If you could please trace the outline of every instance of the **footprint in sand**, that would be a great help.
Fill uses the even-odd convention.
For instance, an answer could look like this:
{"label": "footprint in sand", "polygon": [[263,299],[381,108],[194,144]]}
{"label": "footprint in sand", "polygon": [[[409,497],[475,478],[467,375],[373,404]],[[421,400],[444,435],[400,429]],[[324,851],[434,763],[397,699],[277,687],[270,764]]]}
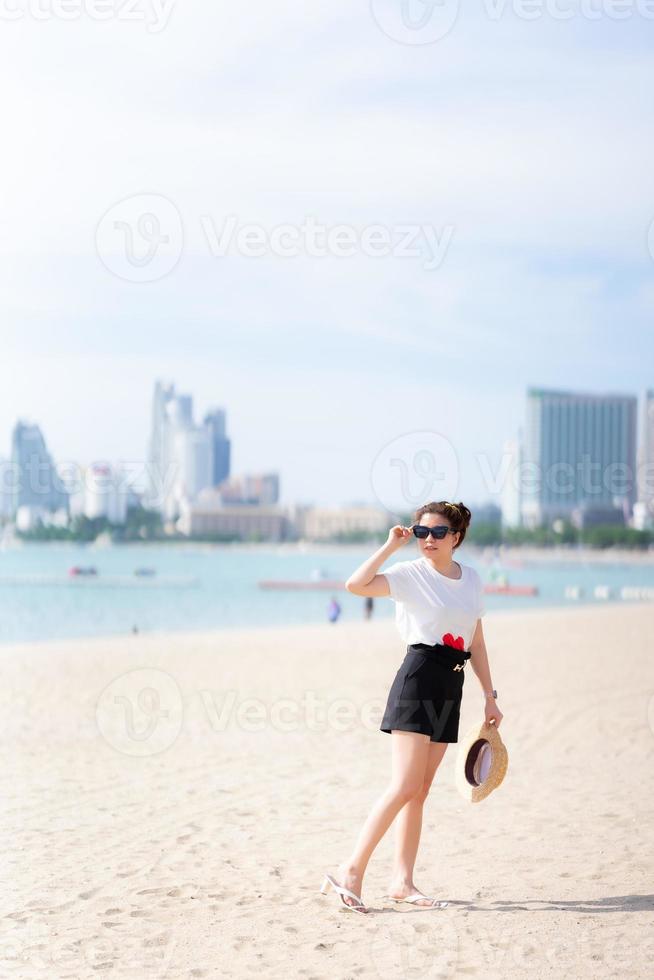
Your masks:
{"label": "footprint in sand", "polygon": [[168,944],[170,937],[168,933],[163,933],[156,936],[143,940],[142,945],[145,947],[151,947],[164,946]]}
{"label": "footprint in sand", "polygon": [[88,900],[96,895],[102,890],[98,887],[85,892],[79,893],[78,897],[83,900]]}

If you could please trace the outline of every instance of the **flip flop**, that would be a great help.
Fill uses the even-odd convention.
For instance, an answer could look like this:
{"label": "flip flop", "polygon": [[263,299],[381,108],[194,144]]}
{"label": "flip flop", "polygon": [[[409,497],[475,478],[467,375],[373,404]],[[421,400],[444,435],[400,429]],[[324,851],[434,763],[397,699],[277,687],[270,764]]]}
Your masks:
{"label": "flip flop", "polygon": [[[338,884],[331,875],[325,874],[323,885],[320,890],[322,894],[326,893],[329,885],[333,888],[339,896],[341,902],[344,909],[364,914],[368,914],[366,907],[359,896],[348,889]],[[344,895],[354,899],[356,904],[352,905],[345,901]]]}
{"label": "flip flop", "polygon": [[441,909],[448,906],[450,902],[444,901],[439,901],[435,898],[431,898],[417,892],[403,898],[399,898],[389,895],[383,896],[399,904],[405,902],[410,904],[417,905],[419,901],[428,901],[432,904],[427,906],[417,906],[428,909]]}

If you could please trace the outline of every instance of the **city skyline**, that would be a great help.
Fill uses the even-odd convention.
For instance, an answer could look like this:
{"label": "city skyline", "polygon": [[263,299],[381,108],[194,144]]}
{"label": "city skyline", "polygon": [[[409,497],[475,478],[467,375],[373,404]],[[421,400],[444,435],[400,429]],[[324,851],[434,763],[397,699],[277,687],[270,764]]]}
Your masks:
{"label": "city skyline", "polygon": [[[509,380],[484,394],[492,410],[481,408],[479,391],[471,404],[465,397],[465,385],[457,396],[450,382],[425,386],[390,380],[378,390],[368,377],[346,369],[345,376],[324,386],[325,391],[338,391],[339,397],[326,400],[315,372],[288,382],[297,391],[290,414],[270,378],[251,381],[267,410],[258,414],[241,381],[233,375],[218,386],[211,378],[212,370],[206,365],[198,371],[197,380],[186,372],[173,370],[156,375],[175,378],[180,390],[193,390],[199,418],[218,401],[229,409],[234,471],[278,469],[282,477],[281,496],[284,501],[305,500],[327,505],[371,498],[370,467],[378,451],[402,433],[430,427],[429,416],[444,421],[437,431],[445,431],[461,456],[461,492],[477,503],[485,502],[487,491],[475,459],[481,453],[499,467],[503,441],[513,436],[524,418],[525,385],[514,391]],[[53,401],[45,372],[42,383],[28,394],[19,383],[24,374],[10,381],[0,393],[5,434],[0,456],[8,457],[11,426],[18,417],[40,423],[55,458],[87,462],[124,459],[145,462],[153,376],[144,376],[143,389],[131,373],[123,392],[114,394],[87,377],[77,392],[66,391],[64,398]],[[650,385],[649,364],[642,360],[640,371],[644,381],[639,386],[625,378],[619,383],[562,385],[558,372],[555,384],[537,386],[576,391],[621,393],[632,392],[641,401]],[[353,418],[339,423],[339,412],[356,397],[376,407],[373,418]],[[13,411],[8,399],[14,390],[21,410]],[[322,471],[322,478],[317,485],[314,474]]]}
{"label": "city skyline", "polygon": [[[284,477],[277,468],[252,474],[234,471],[230,463],[232,442],[229,436],[228,407],[215,405],[201,413],[202,424],[195,424],[195,393],[183,390],[171,379],[156,379],[151,394],[149,433],[142,467],[127,466],[125,456],[114,460],[98,458],[86,462],[62,460],[53,453],[48,437],[36,420],[17,419],[12,431],[15,454],[23,433],[39,445],[38,453],[74,480],[75,467],[92,475],[107,462],[125,487],[129,485],[142,494],[145,506],[154,493],[161,498],[151,505],[169,516],[181,514],[178,505],[171,502],[187,496],[193,502],[200,490],[218,487],[213,475],[222,473],[227,500],[237,502],[244,487],[252,485],[254,493],[274,494],[269,501],[285,507],[298,505],[321,506],[378,505],[387,510],[409,510],[420,501],[411,498],[423,476],[428,482],[433,474],[418,457],[427,454],[440,465],[445,485],[453,486],[452,473],[458,472],[459,462],[447,439],[430,430],[402,434],[391,445],[391,458],[381,452],[371,467],[372,497],[324,503],[319,500],[283,499]],[[484,499],[469,503],[479,507],[500,506],[509,525],[524,521],[526,498],[539,499],[526,491],[525,476],[522,491],[509,487],[509,479],[516,481],[515,470],[527,472],[536,463],[543,472],[578,466],[577,455],[590,453],[595,468],[633,467],[634,477],[620,505],[630,511],[637,499],[650,507],[654,495],[650,470],[653,465],[651,431],[654,391],[646,388],[641,396],[623,391],[586,391],[529,385],[523,394],[523,416],[501,445],[502,463],[496,474],[484,463],[492,488]],[[547,442],[539,449],[540,422],[535,422],[534,405],[549,405]],[[164,457],[167,470],[175,458],[176,479],[152,477]],[[612,495],[604,491],[599,499],[594,491],[587,500],[609,507]],[[407,489],[403,506],[397,506],[392,497],[399,483]],[[588,495],[578,489],[569,504],[576,505]],[[396,465],[409,474],[408,483],[405,475],[392,472]],[[550,487],[542,501],[551,499],[557,509]],[[573,414],[576,405],[585,406],[583,414]],[[163,457],[160,439],[168,442]],[[426,492],[431,500],[443,495]],[[530,525],[538,509],[531,508]],[[449,494],[449,500],[462,494]],[[0,463],[6,459],[0,451]],[[168,486],[162,498],[163,484]]]}

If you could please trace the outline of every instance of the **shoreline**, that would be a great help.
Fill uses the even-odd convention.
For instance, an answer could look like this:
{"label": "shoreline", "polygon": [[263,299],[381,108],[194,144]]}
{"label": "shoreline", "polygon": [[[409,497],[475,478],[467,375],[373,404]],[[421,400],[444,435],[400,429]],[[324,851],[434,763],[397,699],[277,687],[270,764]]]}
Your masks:
{"label": "shoreline", "polygon": [[513,559],[522,558],[527,560],[562,561],[572,564],[586,562],[610,563],[621,564],[626,563],[654,565],[654,549],[645,550],[617,549],[610,548],[602,549],[594,549],[586,547],[570,549],[558,545],[551,548],[539,548],[529,545],[523,547],[509,546],[488,546],[475,548],[475,555],[487,556]]}
{"label": "shoreline", "polygon": [[[260,626],[246,625],[205,628],[196,630],[182,629],[141,630],[137,633],[125,632],[90,634],[32,640],[0,641],[0,655],[12,651],[17,653],[34,648],[54,649],[63,645],[69,646],[97,644],[106,645],[112,642],[134,642],[151,640],[163,643],[172,642],[186,643],[212,641],[244,640],[248,638],[280,638],[286,633],[296,637],[303,632],[320,632],[329,628],[336,638],[339,630],[369,630],[382,626],[395,629],[395,618],[392,611],[386,616],[378,616],[369,621],[362,619],[346,619],[334,624],[322,620]],[[654,606],[654,600],[626,600],[614,599],[594,602],[579,600],[565,604],[531,606],[527,608],[493,609],[486,612],[483,618],[484,630],[488,624],[501,623],[522,617],[557,616],[578,612],[596,612],[601,609],[614,611],[618,608]]]}
{"label": "shoreline", "polygon": [[[222,552],[257,551],[273,551],[278,553],[317,554],[329,554],[337,552],[358,552],[365,550],[374,553],[384,542],[326,542],[316,541],[222,542],[171,540],[112,542],[54,541],[23,541],[0,548],[0,554],[43,546],[57,550],[83,549],[90,551],[145,549],[157,550],[163,547],[170,547],[183,551],[194,550]],[[512,545],[482,545],[464,542],[461,550],[472,558],[518,559],[550,561],[560,560],[572,563],[580,562],[654,564],[654,545],[647,549],[606,548],[594,549],[587,546],[562,546],[540,547],[528,544],[522,546]],[[409,553],[410,549],[401,549],[392,557]]]}

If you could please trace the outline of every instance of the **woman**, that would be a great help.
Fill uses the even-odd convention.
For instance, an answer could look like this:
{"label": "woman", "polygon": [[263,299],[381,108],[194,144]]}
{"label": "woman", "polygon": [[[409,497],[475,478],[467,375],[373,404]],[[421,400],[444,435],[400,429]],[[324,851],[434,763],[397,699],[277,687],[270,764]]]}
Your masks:
{"label": "woman", "polygon": [[[499,725],[503,716],[496,703],[497,692],[493,689],[481,620],[484,610],[482,581],[473,567],[453,561],[453,552],[463,542],[472,514],[462,503],[430,502],[416,511],[412,527],[393,526],[386,543],[351,575],[345,584],[349,592],[362,596],[391,597],[396,603],[396,626],[409,648],[391,687],[380,730],[392,736],[392,773],[390,785],[375,804],[361,830],[351,856],[337,868],[336,876],[326,875],[321,892],[331,885],[347,908],[363,913],[368,912],[360,897],[363,878],[369,859],[377,845],[397,816],[395,863],[387,898],[433,908],[446,906],[420,892],[412,879],[421,831],[423,807],[435,774],[449,744],[457,742],[465,663],[469,659],[483,691],[485,721]],[[415,536],[420,554],[419,558],[393,564],[384,574],[377,572],[386,560]]]}

